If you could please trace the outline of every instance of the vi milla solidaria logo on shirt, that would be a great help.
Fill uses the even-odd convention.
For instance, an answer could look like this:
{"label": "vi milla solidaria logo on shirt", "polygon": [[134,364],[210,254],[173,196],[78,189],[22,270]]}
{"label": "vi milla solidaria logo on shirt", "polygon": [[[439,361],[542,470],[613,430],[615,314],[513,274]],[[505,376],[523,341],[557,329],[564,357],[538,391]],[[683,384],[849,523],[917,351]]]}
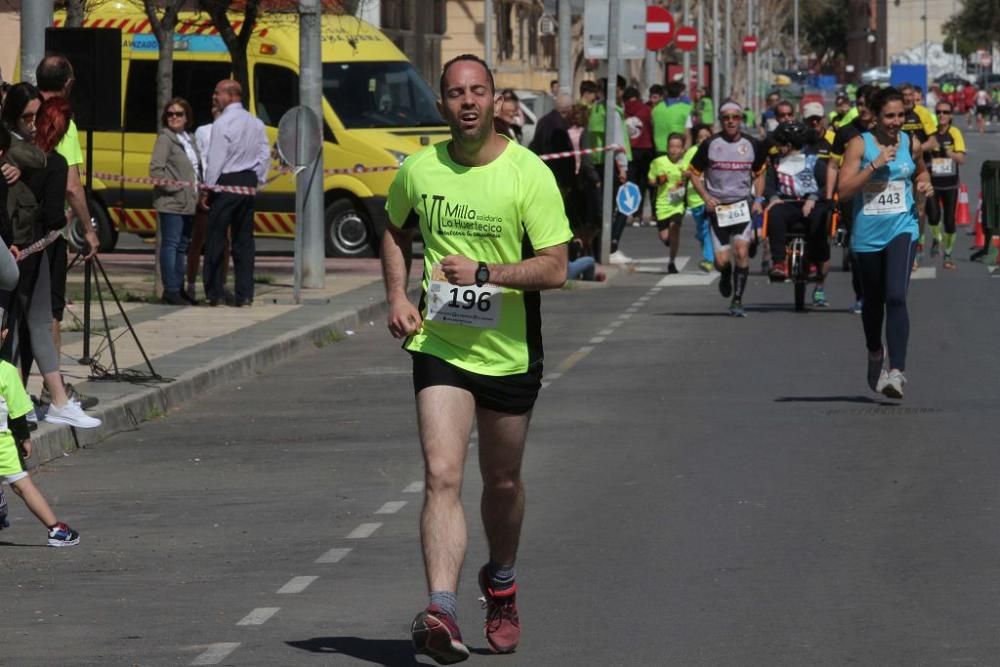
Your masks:
{"label": "vi milla solidaria logo on shirt", "polygon": [[429,230],[436,234],[451,236],[500,238],[503,232],[503,217],[479,212],[469,204],[457,202],[451,203],[444,195],[433,195],[421,194],[424,217]]}

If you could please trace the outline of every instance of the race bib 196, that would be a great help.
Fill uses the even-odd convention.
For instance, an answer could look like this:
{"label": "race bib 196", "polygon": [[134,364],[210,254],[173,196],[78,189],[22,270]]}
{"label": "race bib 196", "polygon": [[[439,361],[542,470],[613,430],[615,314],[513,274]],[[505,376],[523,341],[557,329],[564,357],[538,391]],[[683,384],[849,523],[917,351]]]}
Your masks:
{"label": "race bib 196", "polygon": [[955,161],[951,158],[933,158],[931,164],[931,171],[933,176],[951,176],[955,175]]}
{"label": "race bib 196", "polygon": [[488,284],[479,287],[475,285],[459,286],[448,283],[444,273],[439,264],[435,263],[432,267],[432,274],[428,287],[426,320],[484,328],[494,328],[498,325],[501,311],[503,291],[500,287]]}
{"label": "race bib 196", "polygon": [[751,222],[750,211],[747,201],[743,200],[730,204],[720,205],[716,206],[716,213],[717,223],[719,227],[728,227]]}
{"label": "race bib 196", "polygon": [[888,182],[870,182],[864,186],[863,195],[863,214],[868,215],[892,215],[906,213],[908,209],[905,193],[905,183],[901,181],[892,181]]}

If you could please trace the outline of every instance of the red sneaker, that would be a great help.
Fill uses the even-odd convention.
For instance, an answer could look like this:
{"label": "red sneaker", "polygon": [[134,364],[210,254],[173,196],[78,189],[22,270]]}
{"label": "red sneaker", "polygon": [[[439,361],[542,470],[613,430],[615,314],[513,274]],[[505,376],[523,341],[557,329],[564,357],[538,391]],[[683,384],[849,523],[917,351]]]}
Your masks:
{"label": "red sneaker", "polygon": [[788,277],[784,260],[773,264],[769,272],[769,278],[773,281],[785,281]]}
{"label": "red sneaker", "polygon": [[415,617],[411,625],[411,636],[415,651],[430,657],[439,664],[446,665],[464,661],[469,657],[470,653],[462,641],[461,634],[454,618],[445,612],[437,604],[432,604]]}
{"label": "red sneaker", "polygon": [[516,583],[504,591],[493,591],[490,587],[490,582],[486,565],[479,572],[479,583],[483,596],[481,600],[487,612],[484,628],[486,638],[492,650],[496,653],[510,653],[515,651],[519,643],[520,637],[520,625],[516,602],[516,596],[517,588]]}

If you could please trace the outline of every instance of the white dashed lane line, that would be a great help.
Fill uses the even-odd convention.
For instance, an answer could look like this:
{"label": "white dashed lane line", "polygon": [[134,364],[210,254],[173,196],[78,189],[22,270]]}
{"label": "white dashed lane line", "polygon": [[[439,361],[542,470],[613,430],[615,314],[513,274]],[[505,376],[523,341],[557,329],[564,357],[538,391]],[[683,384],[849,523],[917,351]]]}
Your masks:
{"label": "white dashed lane line", "polygon": [[242,644],[239,642],[224,642],[222,643],[216,643],[209,645],[207,649],[190,663],[192,665],[215,665],[219,663]]}
{"label": "white dashed lane line", "polygon": [[599,344],[605,341],[607,339],[603,336],[597,336],[588,341],[592,344]]}
{"label": "white dashed lane line", "polygon": [[277,590],[277,594],[296,594],[303,591],[319,577],[316,576],[298,576],[291,578],[287,583]]}
{"label": "white dashed lane line", "polygon": [[332,548],[317,559],[316,559],[315,563],[322,564],[333,564],[340,561],[349,554],[353,550],[350,548]]}
{"label": "white dashed lane line", "polygon": [[383,524],[381,523],[365,523],[360,525],[347,535],[347,539],[364,539],[369,537],[375,533]]}
{"label": "white dashed lane line", "polygon": [[281,608],[273,607],[264,607],[254,609],[236,624],[237,626],[262,625],[278,612]]}
{"label": "white dashed lane line", "polygon": [[424,488],[424,482],[419,480],[411,483],[401,491],[404,493],[421,493]]}
{"label": "white dashed lane line", "polygon": [[404,507],[407,503],[407,501],[390,501],[383,504],[379,509],[375,511],[375,514],[394,514]]}

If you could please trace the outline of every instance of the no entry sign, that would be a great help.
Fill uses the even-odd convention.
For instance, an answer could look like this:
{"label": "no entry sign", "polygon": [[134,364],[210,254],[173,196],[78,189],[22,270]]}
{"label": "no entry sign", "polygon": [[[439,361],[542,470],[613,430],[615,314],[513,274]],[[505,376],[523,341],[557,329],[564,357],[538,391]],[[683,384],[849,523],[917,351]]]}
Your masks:
{"label": "no entry sign", "polygon": [[698,39],[698,35],[696,29],[690,26],[682,26],[677,31],[675,38],[675,43],[677,48],[682,51],[692,51],[697,47]]}
{"label": "no entry sign", "polygon": [[756,36],[748,36],[743,39],[742,44],[742,50],[746,53],[752,53],[756,51],[758,47],[758,42]]}
{"label": "no entry sign", "polygon": [[664,48],[670,43],[674,36],[675,28],[674,20],[670,12],[665,7],[649,5],[646,9],[646,48],[650,50],[659,50]]}

